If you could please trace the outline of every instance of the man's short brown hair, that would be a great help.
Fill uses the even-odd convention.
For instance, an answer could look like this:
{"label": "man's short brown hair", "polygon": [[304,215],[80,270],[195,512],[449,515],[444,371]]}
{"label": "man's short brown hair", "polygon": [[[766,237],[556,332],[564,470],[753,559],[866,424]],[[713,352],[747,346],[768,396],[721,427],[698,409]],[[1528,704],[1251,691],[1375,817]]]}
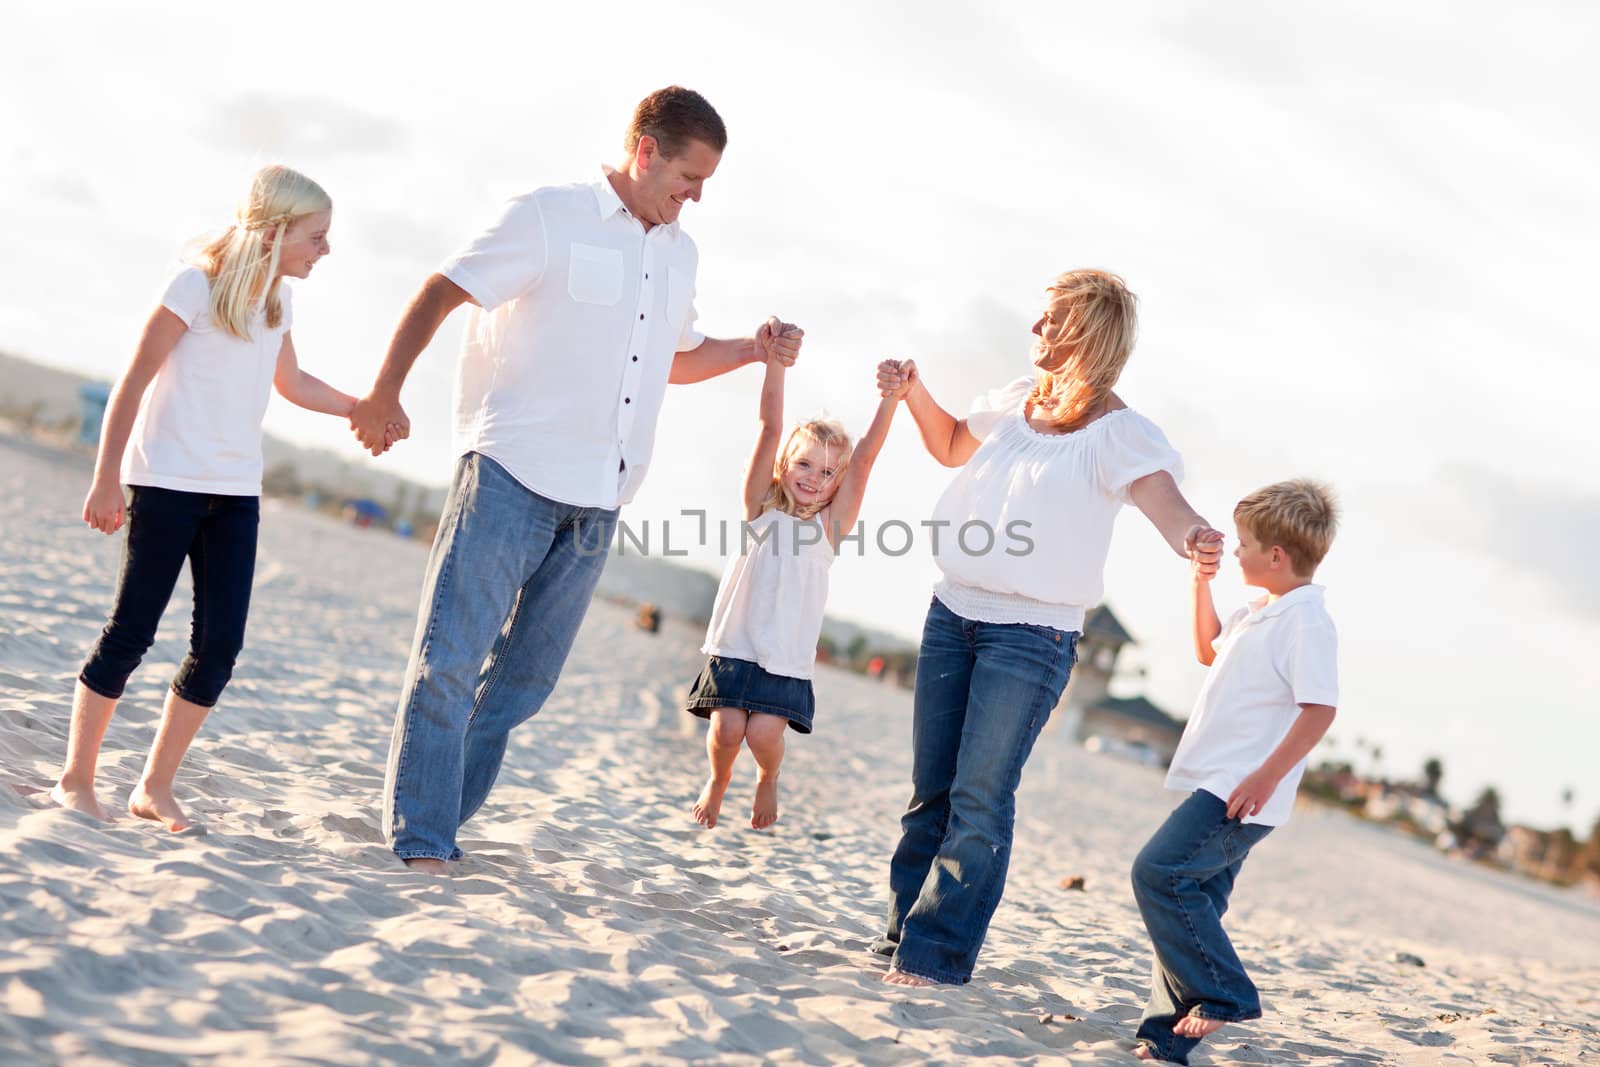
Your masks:
{"label": "man's short brown hair", "polygon": [[675,158],[693,141],[702,142],[720,154],[726,149],[727,135],[723,121],[707,100],[697,92],[677,86],[670,86],[650,94],[637,105],[625,139],[625,149],[631,153],[636,149],[642,137],[648,135],[655,139],[662,157],[670,159]]}
{"label": "man's short brown hair", "polygon": [[1267,486],[1247,496],[1235,506],[1234,521],[1249,531],[1264,549],[1276,545],[1285,549],[1295,575],[1310,577],[1329,551],[1338,523],[1338,505],[1331,490],[1323,484],[1307,479],[1296,479]]}

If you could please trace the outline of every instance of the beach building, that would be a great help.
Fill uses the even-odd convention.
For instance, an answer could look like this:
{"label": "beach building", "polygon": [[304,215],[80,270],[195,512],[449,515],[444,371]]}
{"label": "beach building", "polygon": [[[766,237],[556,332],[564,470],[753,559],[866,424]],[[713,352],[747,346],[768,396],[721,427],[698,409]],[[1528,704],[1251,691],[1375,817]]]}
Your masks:
{"label": "beach building", "polygon": [[1078,647],[1078,661],[1052,717],[1051,728],[1069,739],[1101,749],[1164,765],[1170,762],[1185,725],[1142,696],[1115,697],[1109,692],[1122,649],[1136,641],[1108,606],[1102,604],[1088,611]]}

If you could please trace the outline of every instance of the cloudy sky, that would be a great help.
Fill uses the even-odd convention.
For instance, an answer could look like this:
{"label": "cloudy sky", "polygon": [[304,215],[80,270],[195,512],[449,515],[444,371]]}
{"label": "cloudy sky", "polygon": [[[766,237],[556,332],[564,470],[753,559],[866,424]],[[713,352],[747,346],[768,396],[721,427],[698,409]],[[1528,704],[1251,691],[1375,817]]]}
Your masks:
{"label": "cloudy sky", "polygon": [[[713,335],[739,335],[773,312],[808,328],[802,366],[789,378],[792,415],[830,411],[860,431],[873,408],[872,366],[882,356],[916,357],[936,395],[952,408],[1023,371],[1044,282],[1074,265],[1117,269],[1142,297],[1142,335],[1120,393],[1164,427],[1188,463],[1185,493],[1219,525],[1242,493],[1283,476],[1316,475],[1339,488],[1347,519],[1320,577],[1341,630],[1342,702],[1334,753],[1376,742],[1389,773],[1411,773],[1430,754],[1444,759],[1446,795],[1464,801],[1492,781],[1515,818],[1589,828],[1600,808],[1592,754],[1600,745],[1600,436],[1594,429],[1598,327],[1586,308],[1600,271],[1594,55],[1600,16],[1578,5],[1053,3],[814,4],[760,13],[747,4],[605,5],[534,15],[547,5],[163,5],[159,16],[126,5],[32,4],[9,12],[0,99],[0,348],[107,378],[117,374],[184,243],[224,224],[255,166],[283,161],[316,177],[335,197],[334,253],[296,293],[296,341],[304,365],[352,392],[365,390],[408,295],[509,196],[541,184],[585,180],[616,159],[630,108],[645,92],[674,81],[704,91],[728,121],[732,143],[702,202],[684,213],[701,249],[699,321]],[[669,394],[649,483],[624,516],[635,526],[697,508],[734,520],[760,377],[752,370]],[[1201,676],[1186,648],[1185,570],[1137,513],[1124,514],[1107,570],[1107,598],[1138,638],[1123,685],[1185,715]],[[830,610],[915,637],[936,570],[922,547],[903,557],[841,558]],[[448,396],[461,315],[422,358],[405,395],[416,435],[380,462],[434,484],[449,477]],[[867,497],[867,521],[926,518],[949,475],[924,456],[908,419],[896,426]],[[275,403],[267,428],[306,443],[352,451],[341,424]],[[1245,596],[1232,574],[1216,590],[1225,605]],[[693,558],[715,570],[715,545]]]}

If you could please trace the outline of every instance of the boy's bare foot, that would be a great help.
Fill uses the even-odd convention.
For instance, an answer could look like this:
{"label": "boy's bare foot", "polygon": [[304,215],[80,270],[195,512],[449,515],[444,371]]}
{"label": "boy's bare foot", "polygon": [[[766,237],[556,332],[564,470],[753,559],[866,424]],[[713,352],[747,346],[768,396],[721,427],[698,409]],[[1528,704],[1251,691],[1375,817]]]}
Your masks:
{"label": "boy's bare foot", "polygon": [[68,788],[58,781],[49,791],[50,799],[59,806],[84,813],[102,821],[112,821],[113,815],[100,804],[92,788],[84,790]]}
{"label": "boy's bare foot", "polygon": [[172,795],[169,789],[150,789],[142,781],[129,797],[128,810],[134,816],[158,822],[173,832],[183,831],[194,825]]}
{"label": "boy's bare foot", "polygon": [[769,776],[759,773],[752,807],[750,826],[754,829],[764,829],[775,823],[778,817],[778,784],[776,773]]}
{"label": "boy's bare foot", "polygon": [[923,977],[895,969],[891,969],[884,977],[883,981],[888,984],[912,987],[931,987],[937,983]]}
{"label": "boy's bare foot", "polygon": [[437,876],[445,876],[448,872],[448,866],[446,861],[430,857],[412,857],[403,859],[403,863],[412,871]]}
{"label": "boy's bare foot", "polygon": [[1186,1037],[1199,1039],[1208,1036],[1221,1028],[1225,1024],[1221,1021],[1202,1017],[1191,1013],[1174,1025],[1173,1029],[1175,1033]]}
{"label": "boy's bare foot", "polygon": [[730,780],[717,781],[714,777],[709,777],[699,797],[692,808],[693,816],[698,823],[710,829],[716,826],[722,801]]}
{"label": "boy's bare foot", "polygon": [[1152,1061],[1156,1059],[1155,1054],[1148,1045],[1142,1043],[1135,1046],[1131,1053],[1137,1058],[1146,1061]]}

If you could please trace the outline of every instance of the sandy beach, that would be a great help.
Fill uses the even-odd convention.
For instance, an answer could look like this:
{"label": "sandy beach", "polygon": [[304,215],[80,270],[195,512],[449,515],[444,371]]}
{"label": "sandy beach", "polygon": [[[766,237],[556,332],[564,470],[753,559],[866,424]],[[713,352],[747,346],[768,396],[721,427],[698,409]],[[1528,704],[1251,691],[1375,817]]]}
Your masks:
{"label": "sandy beach", "polygon": [[[1157,771],[1089,753],[1047,732],[1025,775],[1010,883],[971,986],[910,991],[881,984],[884,963],[866,951],[881,922],[888,859],[909,787],[910,692],[823,668],[817,676],[817,733],[789,740],[780,821],[772,833],[745,828],[754,768],[742,760],[718,830],[702,831],[688,814],[705,772],[700,725],[679,704],[699,665],[699,629],[670,618],[655,637],[633,629],[629,610],[596,602],[557,692],[540,716],[517,733],[492,801],[462,835],[469,855],[445,881],[411,875],[384,847],[378,831],[379,787],[426,547],[267,500],[248,642],[233,682],[178,777],[180,794],[205,831],[174,835],[129,817],[107,825],[50,806],[45,794],[63,754],[72,680],[107,611],[121,542],[86,530],[78,519],[89,459],[0,435],[0,1060],[8,1063],[665,1064],[1125,1063],[1148,980],[1149,950],[1126,880],[1131,857],[1174,802]],[[1304,807],[1246,866],[1228,923],[1266,1003],[1263,1021],[1226,1028],[1195,1055],[1194,1063],[1600,1063],[1600,902],[1462,863],[1333,811]],[[187,580],[105,741],[101,795],[120,807],[141,767],[167,682],[186,645]]]}

